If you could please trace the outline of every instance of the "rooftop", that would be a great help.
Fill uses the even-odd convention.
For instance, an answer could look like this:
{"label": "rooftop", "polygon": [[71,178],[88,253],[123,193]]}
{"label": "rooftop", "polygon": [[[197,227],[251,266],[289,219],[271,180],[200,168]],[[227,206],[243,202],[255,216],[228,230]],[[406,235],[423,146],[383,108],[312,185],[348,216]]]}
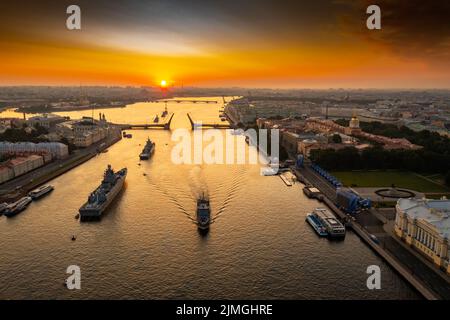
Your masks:
{"label": "rooftop", "polygon": [[449,217],[450,213],[450,200],[439,200],[417,199],[399,199],[397,203],[400,209],[406,213],[410,217],[418,220],[422,220],[434,227],[441,235],[441,236],[449,238],[450,236],[450,221]]}

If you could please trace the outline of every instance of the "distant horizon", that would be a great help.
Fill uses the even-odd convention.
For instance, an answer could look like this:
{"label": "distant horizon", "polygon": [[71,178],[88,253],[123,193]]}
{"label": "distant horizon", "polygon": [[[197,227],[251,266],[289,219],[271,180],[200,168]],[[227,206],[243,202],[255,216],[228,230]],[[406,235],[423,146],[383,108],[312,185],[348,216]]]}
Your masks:
{"label": "distant horizon", "polygon": [[[207,90],[222,89],[234,89],[257,90],[279,90],[283,91],[294,90],[313,90],[311,91],[320,90],[371,90],[388,91],[411,90],[450,90],[450,87],[336,87],[275,87],[277,86],[269,87],[262,87],[238,86],[196,86],[170,87],[168,91],[172,90],[189,89],[203,89]],[[161,89],[158,85],[126,85],[104,84],[92,84],[86,85],[66,84],[62,85],[46,84],[29,84],[7,85],[0,84],[0,88],[23,88],[27,87],[32,88],[78,88],[82,87],[87,88],[92,88],[96,87],[103,88],[144,88]]]}
{"label": "distant horizon", "polygon": [[66,9],[73,4],[69,0],[32,2],[17,0],[2,5],[0,24],[0,44],[5,50],[0,51],[0,85],[74,85],[153,86],[163,82],[169,85],[211,88],[226,87],[291,89],[300,88],[326,89],[331,88],[450,88],[450,26],[447,22],[450,3],[445,0],[437,0],[430,4],[420,0],[398,1],[381,0],[376,3],[381,9],[381,30],[369,30],[366,24],[368,0],[341,1],[323,0],[310,1],[286,0],[281,4],[274,0],[222,1],[203,1],[157,0],[147,1],[129,0],[126,4],[118,0],[76,1],[80,11],[80,30],[70,30],[66,24],[69,16]]}

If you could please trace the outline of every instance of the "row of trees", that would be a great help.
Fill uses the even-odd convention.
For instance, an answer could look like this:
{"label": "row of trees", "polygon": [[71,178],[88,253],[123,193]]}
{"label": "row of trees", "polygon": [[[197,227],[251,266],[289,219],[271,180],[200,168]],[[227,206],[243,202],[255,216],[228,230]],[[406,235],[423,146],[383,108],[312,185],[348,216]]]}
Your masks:
{"label": "row of trees", "polygon": [[[417,132],[405,126],[399,126],[392,124],[386,124],[379,122],[361,122],[360,126],[363,131],[374,134],[381,135],[393,138],[406,138],[411,142],[418,145],[423,146],[425,150],[442,154],[450,155],[450,139],[436,132],[432,132],[428,130],[424,130]],[[339,125],[348,126],[348,120],[340,119],[336,121]]]}
{"label": "row of trees", "polygon": [[312,150],[311,155],[311,160],[323,167],[329,170],[377,170],[396,169],[427,173],[447,173],[450,169],[450,155],[446,155],[426,150],[385,150],[381,147],[374,147],[366,149],[361,152],[352,147],[339,150],[328,149],[326,150]]}
{"label": "row of trees", "polygon": [[0,141],[6,141],[15,143],[16,142],[35,142],[33,143],[42,142],[48,141],[40,136],[47,134],[48,132],[44,127],[36,125],[38,126],[33,127],[33,130],[29,130],[27,131],[25,126],[21,128],[9,128],[4,131],[0,136]]}

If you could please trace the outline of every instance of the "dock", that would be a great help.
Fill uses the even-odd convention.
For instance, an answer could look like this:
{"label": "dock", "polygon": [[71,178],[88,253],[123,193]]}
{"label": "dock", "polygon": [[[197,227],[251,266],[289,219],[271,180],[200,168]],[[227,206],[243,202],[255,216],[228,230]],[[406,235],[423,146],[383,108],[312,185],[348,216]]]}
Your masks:
{"label": "dock", "polygon": [[286,186],[290,186],[289,187],[293,185],[295,177],[291,172],[284,172],[280,174],[279,175],[279,176],[281,179],[286,185]]}

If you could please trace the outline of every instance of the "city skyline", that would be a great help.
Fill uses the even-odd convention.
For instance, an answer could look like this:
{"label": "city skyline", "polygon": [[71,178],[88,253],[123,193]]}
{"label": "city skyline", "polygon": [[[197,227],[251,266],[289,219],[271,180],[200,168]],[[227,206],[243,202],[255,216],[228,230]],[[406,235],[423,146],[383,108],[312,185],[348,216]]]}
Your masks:
{"label": "city skyline", "polygon": [[250,1],[243,3],[221,2],[207,3],[195,0],[189,6],[178,1],[151,1],[144,3],[133,0],[124,5],[117,1],[78,1],[82,15],[82,30],[70,31],[65,26],[69,1],[30,3],[23,1],[0,5],[3,16],[0,26],[4,31],[0,37],[1,46],[8,49],[0,53],[1,68],[0,85],[111,85],[156,86],[164,80],[172,86],[221,87],[237,86],[242,87],[305,88],[450,88],[450,66],[448,57],[449,27],[445,22],[449,4],[444,1],[437,1],[431,6],[418,1],[401,2],[383,1],[378,3],[382,12],[382,30],[367,30],[366,25],[368,1],[321,1],[310,3],[300,1],[278,4],[272,1]]}

